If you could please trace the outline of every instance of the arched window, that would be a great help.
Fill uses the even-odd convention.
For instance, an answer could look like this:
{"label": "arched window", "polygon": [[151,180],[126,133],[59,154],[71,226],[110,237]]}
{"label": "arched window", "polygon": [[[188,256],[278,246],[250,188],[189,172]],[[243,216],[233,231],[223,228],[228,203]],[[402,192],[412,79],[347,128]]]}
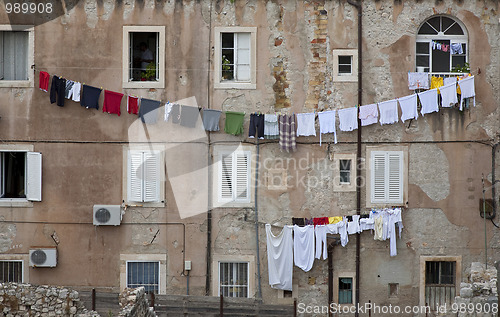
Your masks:
{"label": "arched window", "polygon": [[439,15],[430,18],[421,25],[416,36],[416,66],[418,72],[422,67],[424,72],[439,73],[450,73],[454,67],[461,66],[468,62],[467,45],[468,40],[467,31],[464,25],[459,21],[447,16]]}

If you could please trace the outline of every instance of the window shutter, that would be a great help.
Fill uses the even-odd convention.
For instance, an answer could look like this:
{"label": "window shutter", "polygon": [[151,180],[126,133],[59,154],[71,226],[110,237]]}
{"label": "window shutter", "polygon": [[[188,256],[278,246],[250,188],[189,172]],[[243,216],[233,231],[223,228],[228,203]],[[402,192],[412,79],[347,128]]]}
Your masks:
{"label": "window shutter", "polygon": [[371,170],[371,199],[373,203],[384,203],[386,194],[385,185],[385,177],[386,173],[385,158],[385,153],[381,152],[373,151],[371,154],[371,165],[372,163]]}
{"label": "window shutter", "polygon": [[249,155],[246,153],[235,153],[236,159],[236,176],[235,174],[236,180],[236,195],[235,200],[242,201],[249,201],[250,195],[250,189],[249,166],[250,168],[249,159]]}
{"label": "window shutter", "polygon": [[144,164],[143,162],[144,170],[144,197],[143,202],[156,202],[160,201],[160,153],[156,152],[144,152]]}
{"label": "window shutter", "polygon": [[3,80],[4,78],[4,36],[3,36],[5,32],[0,32],[0,80]]}
{"label": "window shutter", "polygon": [[139,151],[128,151],[128,169],[127,200],[134,202],[143,202],[143,165],[142,167],[143,159],[143,152]]}
{"label": "window shutter", "polygon": [[387,154],[388,160],[388,195],[388,202],[395,203],[403,203],[403,190],[402,186],[403,176],[403,159],[402,152],[390,152]]}
{"label": "window shutter", "polygon": [[219,176],[220,183],[219,197],[221,201],[227,201],[233,199],[233,158],[231,154],[223,154],[220,161]]}
{"label": "window shutter", "polygon": [[250,66],[250,47],[251,33],[237,33],[237,46],[236,71],[237,69],[236,76],[236,81],[251,81]]}
{"label": "window shutter", "polygon": [[42,197],[42,157],[41,153],[33,152],[27,152],[27,188],[27,199],[31,201],[41,201]]}

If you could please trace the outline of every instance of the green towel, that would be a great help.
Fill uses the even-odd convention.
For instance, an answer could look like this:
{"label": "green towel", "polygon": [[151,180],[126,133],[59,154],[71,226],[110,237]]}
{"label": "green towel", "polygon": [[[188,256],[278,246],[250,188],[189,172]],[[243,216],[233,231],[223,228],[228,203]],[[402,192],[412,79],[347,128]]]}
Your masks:
{"label": "green towel", "polygon": [[244,113],[240,112],[225,111],[226,118],[224,131],[229,134],[238,135],[243,133],[243,131]]}

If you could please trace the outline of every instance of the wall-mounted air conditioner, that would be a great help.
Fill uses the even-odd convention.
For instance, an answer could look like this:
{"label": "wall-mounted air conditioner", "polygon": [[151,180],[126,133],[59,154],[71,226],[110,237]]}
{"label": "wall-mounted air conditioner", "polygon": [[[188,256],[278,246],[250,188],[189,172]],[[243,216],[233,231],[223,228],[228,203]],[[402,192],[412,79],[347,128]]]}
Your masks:
{"label": "wall-mounted air conditioner", "polygon": [[32,267],[56,267],[57,263],[57,250],[54,246],[54,248],[33,248],[29,250],[29,265]]}
{"label": "wall-mounted air conditioner", "polygon": [[97,226],[106,225],[112,225],[116,226],[120,225],[122,218],[122,213],[120,205],[93,205],[93,224]]}

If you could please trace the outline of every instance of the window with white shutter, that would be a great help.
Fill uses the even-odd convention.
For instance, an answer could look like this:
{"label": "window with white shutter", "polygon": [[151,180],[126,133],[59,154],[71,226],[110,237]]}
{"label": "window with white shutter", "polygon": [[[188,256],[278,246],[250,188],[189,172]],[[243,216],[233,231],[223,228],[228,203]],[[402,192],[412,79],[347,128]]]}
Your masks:
{"label": "window with white shutter", "polygon": [[256,89],[256,27],[215,27],[215,46],[216,50],[215,63],[215,88]]}
{"label": "window with white shutter", "polygon": [[0,151],[0,201],[18,202],[27,201],[41,201],[42,185],[42,153],[21,151]]}
{"label": "window with white shutter", "polygon": [[33,87],[33,72],[30,68],[34,63],[33,51],[34,43],[34,36],[33,27],[20,25],[0,25],[0,87]]}
{"label": "window with white shutter", "polygon": [[127,175],[128,179],[127,188],[127,200],[130,202],[161,202],[161,152],[157,151],[152,151],[130,150],[128,153],[128,158]]}
{"label": "window with white shutter", "polygon": [[403,204],[403,199],[404,175],[403,170],[404,153],[401,151],[371,151],[371,164],[370,168],[371,184],[371,203],[379,204]]}
{"label": "window with white shutter", "polygon": [[246,151],[238,151],[236,152],[221,153],[219,156],[218,170],[219,196],[219,202],[239,202],[246,203],[250,202],[250,153]]}

